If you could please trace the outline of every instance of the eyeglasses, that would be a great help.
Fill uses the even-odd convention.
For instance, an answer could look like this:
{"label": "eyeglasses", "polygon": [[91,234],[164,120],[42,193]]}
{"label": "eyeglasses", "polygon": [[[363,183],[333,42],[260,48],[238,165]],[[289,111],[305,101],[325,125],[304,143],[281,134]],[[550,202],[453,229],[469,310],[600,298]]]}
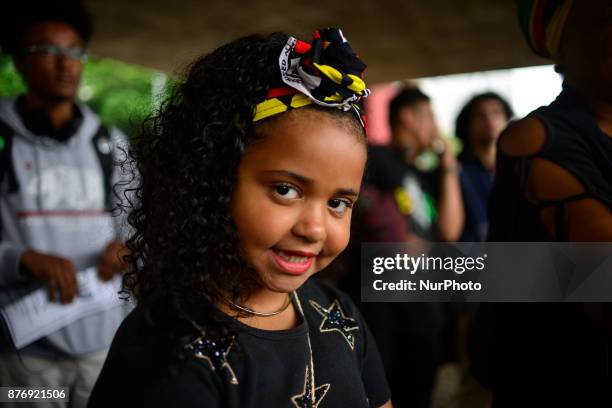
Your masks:
{"label": "eyeglasses", "polygon": [[62,56],[78,60],[82,62],[86,62],[88,55],[86,49],[78,47],[62,47],[50,44],[43,44],[39,45],[33,45],[25,49],[25,53],[38,53],[53,56],[55,57]]}

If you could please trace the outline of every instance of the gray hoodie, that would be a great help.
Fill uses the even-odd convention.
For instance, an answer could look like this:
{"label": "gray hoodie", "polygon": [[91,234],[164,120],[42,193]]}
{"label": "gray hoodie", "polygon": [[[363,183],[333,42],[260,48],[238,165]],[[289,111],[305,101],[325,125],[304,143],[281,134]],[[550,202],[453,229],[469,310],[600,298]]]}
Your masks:
{"label": "gray hoodie", "polygon": [[[14,301],[35,288],[46,286],[41,282],[19,270],[19,260],[23,252],[29,249],[66,258],[73,262],[77,271],[96,265],[103,250],[110,240],[121,237],[125,221],[112,216],[105,207],[105,188],[104,173],[92,141],[100,125],[98,117],[86,105],[77,105],[83,116],[81,124],[74,135],[64,142],[33,134],[27,130],[15,108],[16,98],[0,100],[0,117],[14,132],[11,154],[12,164],[19,187],[17,192],[9,192],[7,176],[0,187],[0,306]],[[126,302],[122,302],[126,304],[80,319],[19,351],[33,354],[83,356],[108,347],[118,326],[129,311],[130,305]],[[116,159],[122,154],[121,145],[125,146],[125,135],[113,128],[106,147],[111,149]],[[4,333],[0,335],[3,351],[11,351],[7,346],[8,335],[5,328]],[[115,170],[113,177],[116,181],[120,172]]]}

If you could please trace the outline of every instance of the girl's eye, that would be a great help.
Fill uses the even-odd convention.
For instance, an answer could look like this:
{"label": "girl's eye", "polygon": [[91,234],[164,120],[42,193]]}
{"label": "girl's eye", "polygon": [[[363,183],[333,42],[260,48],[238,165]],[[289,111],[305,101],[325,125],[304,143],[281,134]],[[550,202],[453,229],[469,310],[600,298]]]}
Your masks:
{"label": "girl's eye", "polygon": [[275,185],[274,188],[275,194],[280,197],[286,199],[294,199],[299,198],[299,193],[296,188],[286,184]]}
{"label": "girl's eye", "polygon": [[328,204],[332,211],[339,215],[341,215],[345,213],[349,208],[352,208],[352,204],[350,201],[341,199],[331,199]]}

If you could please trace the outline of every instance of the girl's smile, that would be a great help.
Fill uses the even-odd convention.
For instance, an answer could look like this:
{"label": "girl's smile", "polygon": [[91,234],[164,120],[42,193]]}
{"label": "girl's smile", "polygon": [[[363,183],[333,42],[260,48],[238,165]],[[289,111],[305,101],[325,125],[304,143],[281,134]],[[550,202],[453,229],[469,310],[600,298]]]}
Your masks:
{"label": "girl's smile", "polygon": [[314,259],[316,255],[310,252],[280,250],[272,247],[271,254],[273,260],[280,269],[291,274],[300,275],[308,271],[313,264]]}

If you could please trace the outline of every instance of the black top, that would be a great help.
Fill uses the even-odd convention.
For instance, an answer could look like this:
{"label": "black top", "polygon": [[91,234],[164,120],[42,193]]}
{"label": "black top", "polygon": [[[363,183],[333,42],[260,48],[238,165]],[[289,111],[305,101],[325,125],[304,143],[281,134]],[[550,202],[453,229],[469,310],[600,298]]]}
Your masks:
{"label": "black top", "polygon": [[[440,172],[423,172],[404,160],[398,152],[389,146],[370,146],[368,153],[368,162],[361,192],[352,223],[351,240],[350,246],[344,255],[347,271],[361,270],[361,244],[375,242],[387,242],[391,243],[404,242],[409,232],[427,241],[436,241],[436,202],[439,192]],[[400,341],[398,335],[407,333],[424,331],[431,334],[440,330],[444,319],[441,305],[437,303],[382,303],[372,302],[359,305],[379,344],[387,342],[386,338],[393,337],[396,341]],[[360,280],[348,273],[340,284],[356,301],[360,299]]]}
{"label": "black top", "polygon": [[387,146],[374,146],[369,149],[367,169],[364,179],[364,184],[373,186],[382,192],[393,194],[399,212],[406,218],[408,231],[427,241],[436,241],[436,231],[435,224],[437,216],[436,204],[439,192],[439,172],[435,171],[429,172],[423,172],[401,158],[399,153]]}
{"label": "black top", "polygon": [[[491,195],[490,208],[490,241],[566,241],[567,228],[565,216],[565,205],[571,201],[587,197],[596,198],[612,209],[612,139],[599,128],[592,115],[573,90],[565,85],[563,91],[551,105],[538,109],[530,114],[539,120],[546,128],[546,140],[544,146],[537,152],[531,155],[517,157],[509,156],[498,150],[496,178]],[[579,180],[586,189],[586,193],[558,201],[546,201],[534,202],[526,199],[527,187],[524,182],[530,163],[533,158],[540,158],[553,162],[569,172]],[[552,238],[539,221],[539,209],[549,206],[557,207],[555,229],[557,236]]]}
{"label": "black top", "polygon": [[[604,392],[609,396],[609,381],[612,374],[612,340],[609,333],[589,320],[582,304],[554,303],[539,304],[531,303],[515,304],[487,303],[482,305],[472,325],[471,358],[471,370],[479,380],[500,393],[517,397],[532,391],[547,399],[546,407],[556,405],[553,401],[564,402],[570,396],[592,397]],[[565,86],[563,91],[551,105],[537,110],[530,114],[544,124],[547,139],[541,150],[530,156],[512,157],[499,153],[495,180],[490,203],[490,241],[544,242],[554,240],[567,241],[566,204],[574,200],[592,196],[612,209],[612,139],[602,132],[578,96]],[[579,179],[587,191],[583,194],[558,201],[537,202],[534,198],[526,198],[525,175],[532,159],[537,157],[543,158],[560,166]],[[550,206],[556,209],[556,237],[551,236],[542,225],[538,216],[540,208]],[[609,321],[610,305],[603,310]]]}
{"label": "black top", "polygon": [[143,311],[137,307],[126,319],[118,330],[99,378],[89,400],[89,407],[106,407],[118,405],[152,407],[265,407],[379,407],[390,399],[389,392],[377,348],[365,323],[354,305],[347,296],[330,287],[311,279],[296,291],[293,301],[298,311],[302,309],[305,318],[299,326],[291,330],[273,331],[261,330],[238,323],[239,333],[236,339],[229,338],[221,339],[207,338],[194,328],[188,345],[183,348],[188,358],[170,375],[165,362],[174,347],[167,343],[165,333],[145,319]]}
{"label": "black top", "polygon": [[[361,270],[361,245],[376,242],[405,242],[409,234],[414,234],[425,240],[435,240],[436,199],[438,195],[440,174],[435,172],[425,173],[406,162],[399,153],[388,146],[373,146],[368,153],[368,164],[358,203],[354,210],[350,244],[340,260],[344,264],[336,266],[346,271],[340,284],[358,303],[361,291],[360,280],[353,272]],[[396,406],[421,407],[429,404],[436,369],[441,357],[440,337],[445,323],[444,305],[440,303],[363,302],[358,304],[376,339],[381,348],[381,353]]]}

